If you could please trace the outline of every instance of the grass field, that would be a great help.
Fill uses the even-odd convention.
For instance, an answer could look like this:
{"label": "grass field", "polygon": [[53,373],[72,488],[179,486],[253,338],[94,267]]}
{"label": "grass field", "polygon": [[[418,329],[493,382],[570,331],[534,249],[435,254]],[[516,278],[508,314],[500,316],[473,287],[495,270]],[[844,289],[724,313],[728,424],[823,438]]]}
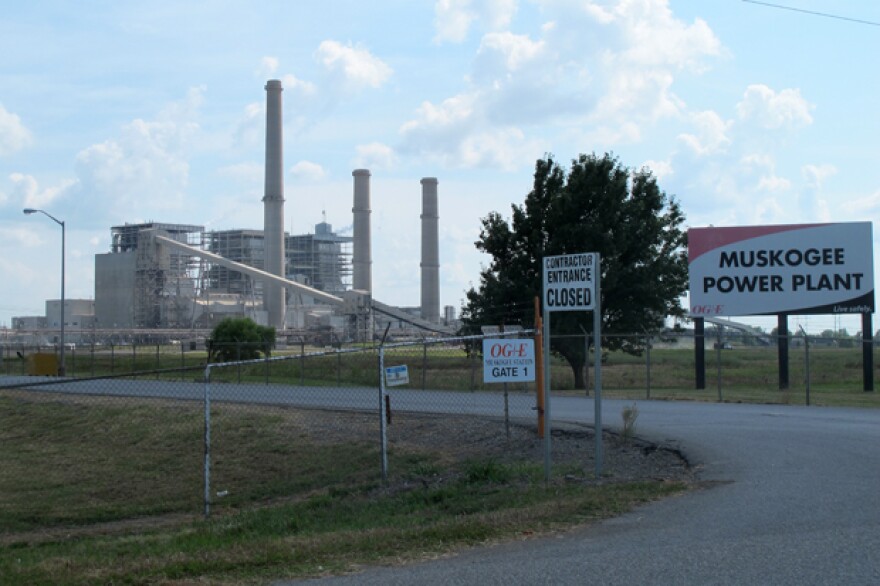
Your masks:
{"label": "grass field", "polygon": [[[393,475],[385,485],[379,475],[374,416],[218,404],[214,416],[215,483],[226,496],[216,496],[215,513],[208,521],[201,517],[202,406],[183,402],[57,396],[23,391],[0,391],[0,584],[260,584],[271,578],[308,576],[343,571],[364,564],[431,557],[462,546],[551,531],[621,513],[641,503],[678,493],[688,488],[681,482],[645,481],[604,484],[565,481],[578,467],[560,466],[550,484],[544,484],[540,461],[483,452],[456,452],[453,433],[445,446],[431,438],[420,443],[397,442],[390,455]],[[471,421],[484,435],[487,422]]]}

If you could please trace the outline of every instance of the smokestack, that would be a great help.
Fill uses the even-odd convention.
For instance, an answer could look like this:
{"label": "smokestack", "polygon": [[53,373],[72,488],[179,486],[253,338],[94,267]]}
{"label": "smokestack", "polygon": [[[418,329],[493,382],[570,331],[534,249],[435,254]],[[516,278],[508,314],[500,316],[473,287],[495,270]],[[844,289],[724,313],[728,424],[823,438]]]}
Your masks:
{"label": "smokestack", "polygon": [[434,178],[423,178],[421,182],[422,188],[422,212],[421,216],[422,226],[421,255],[421,318],[434,324],[440,322],[439,277],[439,244],[438,221],[438,180]]}
{"label": "smokestack", "polygon": [[[284,206],[282,106],[282,84],[280,80],[268,80],[265,86],[266,94],[266,137],[264,203],[264,238],[265,270],[270,273],[285,277]],[[285,326],[285,292],[282,285],[270,282],[263,282],[264,309],[268,312],[268,324],[281,331]]]}
{"label": "smokestack", "polygon": [[370,171],[366,169],[358,169],[352,172],[354,179],[353,234],[353,289],[372,292],[371,275],[370,196]]}

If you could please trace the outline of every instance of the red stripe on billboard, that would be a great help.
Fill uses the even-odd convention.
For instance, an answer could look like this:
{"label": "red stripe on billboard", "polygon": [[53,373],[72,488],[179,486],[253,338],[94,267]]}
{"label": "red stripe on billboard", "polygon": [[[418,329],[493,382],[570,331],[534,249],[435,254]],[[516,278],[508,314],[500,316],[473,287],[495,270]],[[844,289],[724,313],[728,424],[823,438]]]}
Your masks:
{"label": "red stripe on billboard", "polygon": [[798,225],[773,225],[757,226],[723,227],[689,228],[688,233],[688,258],[691,263],[701,255],[714,249],[745,240],[767,235],[789,231],[820,226],[825,224],[800,224]]}

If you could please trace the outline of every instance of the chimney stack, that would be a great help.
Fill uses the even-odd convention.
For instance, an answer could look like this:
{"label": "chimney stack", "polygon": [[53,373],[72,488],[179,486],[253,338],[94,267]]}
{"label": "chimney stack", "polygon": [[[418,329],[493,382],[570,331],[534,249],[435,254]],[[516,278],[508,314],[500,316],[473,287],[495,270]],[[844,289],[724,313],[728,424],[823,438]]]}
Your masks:
{"label": "chimney stack", "polygon": [[372,293],[371,270],[370,199],[370,171],[366,169],[358,169],[352,172],[354,179],[353,231],[353,289]]}
{"label": "chimney stack", "polygon": [[422,225],[421,248],[421,318],[434,324],[440,322],[439,278],[438,186],[438,180],[434,178],[423,178],[421,182],[422,188],[422,212],[421,217]]}
{"label": "chimney stack", "polygon": [[[266,136],[264,201],[264,269],[274,275],[285,277],[284,203],[283,168],[282,85],[281,80],[268,80],[265,86],[266,94]],[[268,316],[268,325],[275,327],[279,331],[285,329],[285,311],[286,307],[285,290],[281,284],[270,282],[263,282],[264,307]]]}

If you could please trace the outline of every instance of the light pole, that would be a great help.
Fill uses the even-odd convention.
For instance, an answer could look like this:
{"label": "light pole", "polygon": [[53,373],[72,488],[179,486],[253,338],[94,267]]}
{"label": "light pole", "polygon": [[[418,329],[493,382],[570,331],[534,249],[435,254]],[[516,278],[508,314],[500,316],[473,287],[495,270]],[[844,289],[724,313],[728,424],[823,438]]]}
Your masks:
{"label": "light pole", "polygon": [[65,376],[66,372],[65,353],[66,348],[65,339],[65,222],[56,218],[47,212],[41,209],[25,208],[22,213],[29,215],[36,213],[42,213],[61,226],[62,235],[61,240],[61,307],[60,316],[61,320],[60,329],[60,362],[58,372],[58,376]]}

